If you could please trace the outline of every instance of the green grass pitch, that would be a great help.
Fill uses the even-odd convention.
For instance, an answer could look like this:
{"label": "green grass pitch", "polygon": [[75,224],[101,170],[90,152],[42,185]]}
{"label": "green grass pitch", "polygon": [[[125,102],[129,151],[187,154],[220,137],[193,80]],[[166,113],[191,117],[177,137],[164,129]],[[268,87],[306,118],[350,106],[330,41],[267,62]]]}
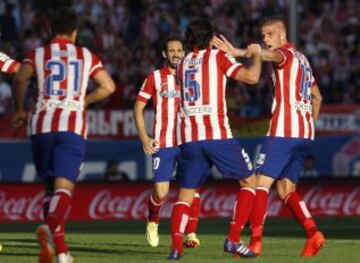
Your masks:
{"label": "green grass pitch", "polygon": [[[160,226],[160,245],[156,248],[148,247],[144,233],[145,223],[141,221],[97,222],[67,223],[67,239],[71,252],[75,259],[75,263],[146,262],[167,262],[166,258],[170,250],[169,220],[163,220]],[[360,262],[360,218],[347,218],[326,218],[317,220],[320,228],[324,233],[327,240],[327,244],[317,257],[304,259],[299,256],[305,241],[303,232],[293,219],[268,219],[266,223],[263,251],[263,256],[249,260],[252,262],[287,263],[295,262],[348,263]],[[0,243],[4,246],[0,256],[0,263],[37,263],[38,248],[34,233],[37,224],[31,223],[0,223]],[[204,262],[229,262],[246,261],[246,259],[237,259],[228,254],[222,252],[223,241],[228,228],[229,221],[225,219],[205,219],[200,221],[198,233],[201,243],[201,247],[194,249],[186,249],[181,262],[199,263]],[[248,231],[244,231],[244,240],[248,241]]]}

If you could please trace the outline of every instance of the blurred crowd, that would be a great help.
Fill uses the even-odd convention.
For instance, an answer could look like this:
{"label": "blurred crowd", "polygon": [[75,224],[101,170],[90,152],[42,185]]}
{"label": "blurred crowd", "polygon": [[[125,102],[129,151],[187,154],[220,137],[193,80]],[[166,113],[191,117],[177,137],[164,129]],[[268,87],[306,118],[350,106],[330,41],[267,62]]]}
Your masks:
{"label": "blurred crowd", "polygon": [[[28,51],[46,43],[50,39],[49,30],[49,18],[52,8],[62,5],[71,5],[82,17],[78,40],[79,44],[86,46],[97,53],[113,76],[117,86],[116,94],[101,106],[110,108],[123,109],[131,108],[138,90],[147,74],[162,64],[161,51],[164,39],[170,35],[183,34],[184,30],[193,17],[206,16],[210,18],[214,26],[238,46],[245,47],[248,43],[261,41],[258,24],[263,16],[274,14],[281,14],[288,18],[290,0],[185,0],[179,1],[165,0],[68,0],[1,0],[0,5],[1,39],[0,49],[21,60]],[[324,97],[324,103],[360,103],[360,6],[356,0],[298,0],[298,46],[309,58],[313,66],[315,76]],[[269,111],[272,99],[272,86],[270,78],[270,65],[265,65],[261,82],[256,86],[246,87],[240,84],[230,82],[228,101],[230,112],[243,117],[257,117]],[[0,97],[9,96],[8,87],[8,78],[3,81],[0,77]],[[0,105],[0,111],[6,111],[5,106]],[[11,109],[11,103],[7,103],[6,107]],[[32,103],[30,95],[28,104]]]}

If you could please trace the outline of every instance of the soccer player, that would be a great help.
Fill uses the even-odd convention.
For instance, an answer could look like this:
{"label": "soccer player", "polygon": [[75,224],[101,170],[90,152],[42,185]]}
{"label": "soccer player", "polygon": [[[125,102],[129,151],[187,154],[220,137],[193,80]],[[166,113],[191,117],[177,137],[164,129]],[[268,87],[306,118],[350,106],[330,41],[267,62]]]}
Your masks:
{"label": "soccer player", "polygon": [[224,176],[239,179],[240,186],[228,235],[225,240],[224,251],[245,257],[252,257],[256,256],[240,242],[240,235],[250,213],[255,196],[256,180],[249,157],[237,140],[233,139],[227,116],[227,108],[225,99],[226,77],[247,83],[254,84],[258,82],[261,69],[261,47],[257,44],[249,46],[247,52],[252,58],[252,65],[248,68],[236,62],[234,58],[221,51],[211,49],[211,41],[213,37],[213,29],[208,20],[199,19],[190,23],[185,32],[186,46],[192,51],[180,61],[177,70],[177,77],[181,87],[183,116],[180,120],[179,127],[180,127],[179,138],[181,144],[180,151],[177,180],[180,186],[179,196],[173,208],[171,221],[172,233],[172,247],[168,260],[178,260],[183,253],[183,238],[185,227],[189,217],[191,204],[195,190],[203,184],[209,173],[209,169],[213,163]]}
{"label": "soccer player", "polygon": [[[169,185],[177,160],[180,151],[177,145],[176,135],[177,121],[179,110],[179,104],[181,99],[180,88],[175,79],[176,66],[180,59],[184,57],[184,50],[182,40],[176,36],[166,39],[162,54],[166,61],[166,65],[160,69],[154,71],[148,75],[139,92],[134,108],[134,116],[138,132],[143,144],[143,149],[146,154],[151,154],[153,159],[154,185],[153,193],[150,195],[148,204],[149,208],[149,213],[146,231],[146,236],[150,245],[154,247],[158,246],[159,242],[158,227],[160,220],[159,212],[169,191]],[[192,204],[192,218],[187,227],[188,233],[185,244],[189,247],[196,247],[200,245],[200,241],[195,235],[200,209],[200,198],[197,192],[196,196]],[[150,137],[146,132],[143,112],[148,101],[152,97],[153,105],[155,111],[154,138]]]}
{"label": "soccer player", "polygon": [[[251,236],[250,249],[260,256],[263,247],[261,242],[266,214],[269,189],[276,180],[277,193],[306,232],[307,240],[301,256],[315,256],[325,243],[324,235],[319,231],[315,222],[308,210],[303,198],[296,191],[296,185],[303,165],[307,147],[313,143],[315,131],[315,123],[319,115],[322,98],[318,87],[315,81],[308,59],[292,44],[287,41],[286,27],[282,17],[268,17],[263,20],[261,24],[262,37],[266,47],[262,52],[262,60],[273,62],[273,81],[275,89],[275,96],[273,101],[272,114],[268,133],[262,145],[257,163],[259,178],[256,190],[256,197],[251,217]],[[217,47],[234,56],[244,55],[243,50],[234,48],[223,36],[222,39],[217,38],[214,42]]]}
{"label": "soccer player", "polygon": [[[85,141],[87,130],[85,108],[91,103],[104,99],[114,92],[115,86],[113,81],[97,56],[84,47],[75,45],[78,25],[78,15],[72,10],[68,8],[62,8],[52,14],[51,21],[51,32],[54,37],[48,45],[38,48],[30,53],[24,61],[14,81],[15,101],[17,111],[13,121],[15,126],[23,125],[26,121],[26,115],[23,105],[27,82],[36,73],[38,94],[36,105],[29,124],[34,162],[38,174],[46,184],[46,194],[44,202],[44,218],[53,238],[58,263],[68,263],[73,262],[64,239],[66,215],[69,211],[73,192],[80,167],[84,159],[85,151]],[[44,227],[40,226],[37,230],[38,241],[40,245],[39,262],[51,262],[54,255],[53,249],[49,246],[49,238]],[[97,86],[95,90],[86,95],[89,78],[93,79]]]}

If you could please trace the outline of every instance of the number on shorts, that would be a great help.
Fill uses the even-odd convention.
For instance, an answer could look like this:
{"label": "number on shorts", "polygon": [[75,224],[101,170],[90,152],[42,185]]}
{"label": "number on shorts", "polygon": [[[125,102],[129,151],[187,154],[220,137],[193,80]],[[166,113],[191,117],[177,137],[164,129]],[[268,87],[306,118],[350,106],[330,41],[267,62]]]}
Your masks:
{"label": "number on shorts", "polygon": [[252,170],[252,164],[249,156],[246,152],[245,149],[242,149],[242,154],[249,170]]}
{"label": "number on shorts", "polygon": [[158,157],[154,158],[153,159],[153,170],[157,170],[159,168],[160,162],[160,158]]}

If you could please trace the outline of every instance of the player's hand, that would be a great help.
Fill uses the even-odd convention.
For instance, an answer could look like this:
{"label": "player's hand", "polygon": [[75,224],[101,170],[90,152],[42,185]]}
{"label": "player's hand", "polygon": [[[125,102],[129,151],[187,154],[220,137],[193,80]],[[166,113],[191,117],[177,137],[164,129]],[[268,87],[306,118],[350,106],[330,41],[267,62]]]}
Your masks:
{"label": "player's hand", "polygon": [[247,52],[248,56],[252,57],[258,55],[260,56],[262,53],[262,49],[260,45],[255,43],[256,44],[252,44],[248,45],[247,50]]}
{"label": "player's hand", "polygon": [[219,36],[221,37],[215,36],[213,37],[212,42],[213,45],[220,50],[234,57],[239,56],[239,55],[237,51],[239,50],[233,46],[231,42],[230,42],[222,35]]}
{"label": "player's hand", "polygon": [[155,153],[159,150],[158,145],[159,145],[157,141],[155,139],[148,137],[143,140],[143,149],[145,153],[150,155]]}
{"label": "player's hand", "polygon": [[12,121],[13,127],[18,128],[26,125],[27,121],[27,116],[26,112],[16,112],[14,116]]}

